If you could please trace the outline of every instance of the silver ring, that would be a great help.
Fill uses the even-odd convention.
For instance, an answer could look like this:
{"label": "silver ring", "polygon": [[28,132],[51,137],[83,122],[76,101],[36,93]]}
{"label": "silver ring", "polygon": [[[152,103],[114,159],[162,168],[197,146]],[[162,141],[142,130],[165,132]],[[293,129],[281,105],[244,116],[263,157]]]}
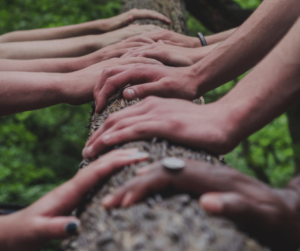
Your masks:
{"label": "silver ring", "polygon": [[161,163],[163,167],[169,170],[173,171],[177,171],[182,170],[185,166],[185,162],[181,159],[173,157],[167,157],[163,159],[162,159]]}

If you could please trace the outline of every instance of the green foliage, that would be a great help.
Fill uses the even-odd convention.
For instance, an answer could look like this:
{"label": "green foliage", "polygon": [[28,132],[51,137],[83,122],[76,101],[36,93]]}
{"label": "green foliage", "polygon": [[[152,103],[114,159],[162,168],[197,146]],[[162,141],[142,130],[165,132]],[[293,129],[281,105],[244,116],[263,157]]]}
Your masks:
{"label": "green foliage", "polygon": [[[81,153],[88,131],[83,129],[88,123],[90,104],[75,107],[63,104],[36,111],[25,112],[0,118],[0,202],[29,204],[56,186],[73,176],[81,160]],[[15,30],[60,26],[114,16],[120,12],[121,0],[108,1],[100,0],[92,0],[88,1],[80,0],[42,0],[38,1],[28,0],[0,0],[0,34]],[[287,119],[286,115],[282,115],[267,126],[249,137],[251,164],[241,143],[234,151],[226,156],[227,163],[250,175],[256,176],[250,165],[256,165],[265,172],[274,186],[283,186],[292,176],[294,169],[291,141],[288,131]],[[224,96],[242,77],[216,89],[205,95],[206,102],[212,102]],[[206,36],[211,33],[193,17],[189,13],[189,19],[188,23],[191,37],[195,35],[198,31],[202,31]],[[244,8],[256,8],[262,0],[234,0]],[[56,244],[52,242],[47,250],[55,250]]]}

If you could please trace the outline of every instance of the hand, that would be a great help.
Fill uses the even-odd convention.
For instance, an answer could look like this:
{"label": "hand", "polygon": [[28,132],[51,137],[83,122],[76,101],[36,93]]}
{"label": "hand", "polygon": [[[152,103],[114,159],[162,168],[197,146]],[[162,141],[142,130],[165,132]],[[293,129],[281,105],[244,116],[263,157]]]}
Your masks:
{"label": "hand", "polygon": [[[94,40],[90,42],[91,44],[93,49],[100,49],[106,46],[117,43],[121,41],[129,38],[135,36],[140,35],[146,32],[153,31],[158,31],[163,29],[159,27],[154,25],[129,25],[129,26],[110,32],[100,35],[90,37]],[[94,37],[99,38],[95,40]],[[93,45],[93,41],[95,42],[95,45]]]}
{"label": "hand", "polygon": [[[111,18],[105,20],[106,25],[104,26],[104,31],[111,31],[117,29],[118,29],[127,25],[133,21],[139,19],[157,19],[162,21],[168,24],[172,23],[171,22],[168,18],[161,14],[155,11],[144,9],[136,9],[134,8],[127,12]],[[100,29],[103,30],[102,26]]]}
{"label": "hand", "polygon": [[133,66],[139,63],[163,65],[160,62],[152,59],[142,58],[112,58],[112,59],[104,61],[86,68],[79,71],[69,73],[61,75],[62,76],[64,85],[61,86],[62,90],[60,92],[63,94],[61,99],[63,103],[67,103],[73,105],[79,105],[93,100],[93,91],[96,85],[98,84],[103,70],[109,67],[124,65]]}
{"label": "hand", "polygon": [[229,111],[217,103],[201,106],[192,103],[188,101],[173,99],[163,99],[155,97],[149,97],[140,103],[125,109],[109,116],[103,125],[92,135],[83,151],[84,158],[91,158],[102,152],[105,148],[126,142],[157,137],[167,139],[176,142],[208,150],[215,153],[226,153],[233,149],[240,141],[236,139],[232,136],[235,131],[231,126],[230,122],[227,118]]}
{"label": "hand", "polygon": [[114,58],[116,58],[120,57],[131,50],[133,48],[137,48],[142,46],[149,45],[149,41],[143,42],[145,41],[140,41],[142,42],[121,42],[111,45],[110,45],[95,52],[75,59],[75,69],[80,70],[87,67],[100,62]]}
{"label": "hand", "polygon": [[152,58],[158,60],[166,65],[173,66],[189,66],[193,64],[198,61],[195,56],[197,53],[194,48],[188,48],[170,45],[163,44],[163,42],[158,42],[152,44],[130,49],[121,57],[141,57]]}
{"label": "hand", "polygon": [[129,100],[139,98],[144,98],[150,95],[176,98],[191,100],[197,97],[200,97],[200,93],[198,90],[198,77],[195,73],[192,68],[188,67],[182,68],[175,68],[166,66],[154,65],[139,64],[134,66],[125,66],[109,68],[104,70],[99,81],[94,90],[94,98],[96,102],[96,112],[100,112],[105,106],[107,101],[115,92],[124,87],[129,83],[136,86],[132,86],[124,90],[123,94],[125,98]]}
{"label": "hand", "polygon": [[[141,35],[142,36],[149,38],[156,42],[160,41],[161,39],[164,44],[174,45],[175,46],[187,47],[192,48],[201,47],[201,44],[199,39],[195,37],[192,37],[184,35],[171,31],[165,29],[161,29],[161,30],[146,32]],[[137,37],[133,37],[127,41],[133,42],[139,39],[139,36],[135,36]]]}
{"label": "hand", "polygon": [[131,149],[127,150],[115,150],[105,155],[88,166],[79,172],[70,180],[47,194],[29,207],[16,213],[6,216],[0,216],[0,239],[1,251],[35,251],[47,241],[51,239],[57,239],[66,238],[77,233],[80,229],[80,221],[76,218],[72,216],[67,216],[77,205],[88,191],[114,171],[119,169],[124,166],[144,160],[148,158],[145,154],[138,154],[138,149]]}
{"label": "hand", "polygon": [[229,167],[223,166],[215,166],[208,163],[189,160],[185,160],[187,166],[181,171],[176,173],[165,170],[159,162],[143,168],[138,171],[138,177],[133,179],[110,195],[103,199],[102,205],[107,208],[121,205],[127,207],[141,200],[147,195],[159,192],[167,188],[184,192],[190,193],[197,196],[201,196],[199,203],[207,212],[220,216],[224,216],[243,224],[248,227],[263,244],[270,245],[274,250],[296,250],[300,243],[299,233],[300,227],[300,213],[298,209],[300,205],[299,196],[296,191],[290,188],[278,190],[272,188]]}
{"label": "hand", "polygon": [[[152,58],[157,60],[167,65],[174,66],[190,66],[196,63],[204,58],[215,48],[219,45],[218,43],[204,47],[194,48],[188,48],[164,44],[160,39],[159,42],[154,42],[152,39],[148,38],[149,40],[143,42],[149,42],[143,46],[129,48],[128,51],[121,57],[143,57]],[[140,38],[142,36],[137,36]],[[130,37],[128,40],[130,41]],[[127,43],[130,44],[130,42]]]}

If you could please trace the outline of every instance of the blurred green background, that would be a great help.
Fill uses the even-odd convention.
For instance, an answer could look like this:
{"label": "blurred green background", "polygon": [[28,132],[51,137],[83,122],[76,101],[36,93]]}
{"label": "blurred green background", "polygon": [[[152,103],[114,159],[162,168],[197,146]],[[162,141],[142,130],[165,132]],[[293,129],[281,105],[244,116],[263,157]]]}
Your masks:
{"label": "blurred green background", "polygon": [[[63,104],[40,110],[21,113],[0,118],[0,201],[7,203],[18,203],[29,204],[50,190],[71,177],[76,172],[81,159],[81,151],[87,138],[88,130],[84,128],[88,123],[90,104],[75,107]],[[94,0],[41,0],[37,1],[29,0],[0,0],[0,34],[16,30],[50,27],[79,23],[91,20],[110,17],[120,13],[121,0],[108,1]],[[227,163],[250,175],[258,176],[272,185],[279,187],[284,186],[294,173],[294,163],[291,139],[288,129],[288,117],[284,114],[244,141],[232,152],[226,156]],[[243,76],[205,95],[206,102],[212,102],[218,99],[228,92]],[[212,34],[203,25],[189,14],[188,22],[190,35],[194,36],[198,31],[202,31],[206,34]],[[236,0],[243,8],[254,9],[260,4],[261,0]]]}

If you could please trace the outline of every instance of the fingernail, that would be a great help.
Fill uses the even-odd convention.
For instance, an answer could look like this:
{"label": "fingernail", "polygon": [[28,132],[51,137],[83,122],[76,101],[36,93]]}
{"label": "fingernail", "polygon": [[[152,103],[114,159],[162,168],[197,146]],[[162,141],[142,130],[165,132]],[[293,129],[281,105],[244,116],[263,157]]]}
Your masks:
{"label": "fingernail", "polygon": [[223,208],[224,205],[222,200],[220,196],[215,196],[209,195],[211,196],[205,196],[205,195],[201,197],[200,202],[200,203],[204,210],[213,213],[218,213],[222,212]]}
{"label": "fingernail", "polygon": [[66,224],[65,229],[66,233],[69,233],[67,234],[72,235],[79,234],[81,230],[81,222],[79,221],[75,221],[77,222],[70,222]]}
{"label": "fingernail", "polygon": [[90,147],[86,147],[83,151],[83,155],[86,157],[91,157],[93,152],[93,146],[88,146]]}
{"label": "fingernail", "polygon": [[131,203],[131,199],[132,201],[133,194],[132,192],[128,192],[125,196],[122,202],[122,207],[128,207]]}
{"label": "fingernail", "polygon": [[108,195],[106,196],[102,199],[102,200],[101,204],[106,207],[109,207],[112,203],[114,198],[113,195]]}
{"label": "fingernail", "polygon": [[129,99],[131,99],[135,98],[135,91],[132,89],[126,89],[126,93],[127,93]]}
{"label": "fingernail", "polygon": [[103,137],[103,142],[107,144],[108,144],[110,139],[110,135],[107,135]]}
{"label": "fingernail", "polygon": [[145,152],[138,152],[135,154],[127,156],[130,158],[128,159],[137,159],[135,160],[147,159],[149,158],[149,154]]}

